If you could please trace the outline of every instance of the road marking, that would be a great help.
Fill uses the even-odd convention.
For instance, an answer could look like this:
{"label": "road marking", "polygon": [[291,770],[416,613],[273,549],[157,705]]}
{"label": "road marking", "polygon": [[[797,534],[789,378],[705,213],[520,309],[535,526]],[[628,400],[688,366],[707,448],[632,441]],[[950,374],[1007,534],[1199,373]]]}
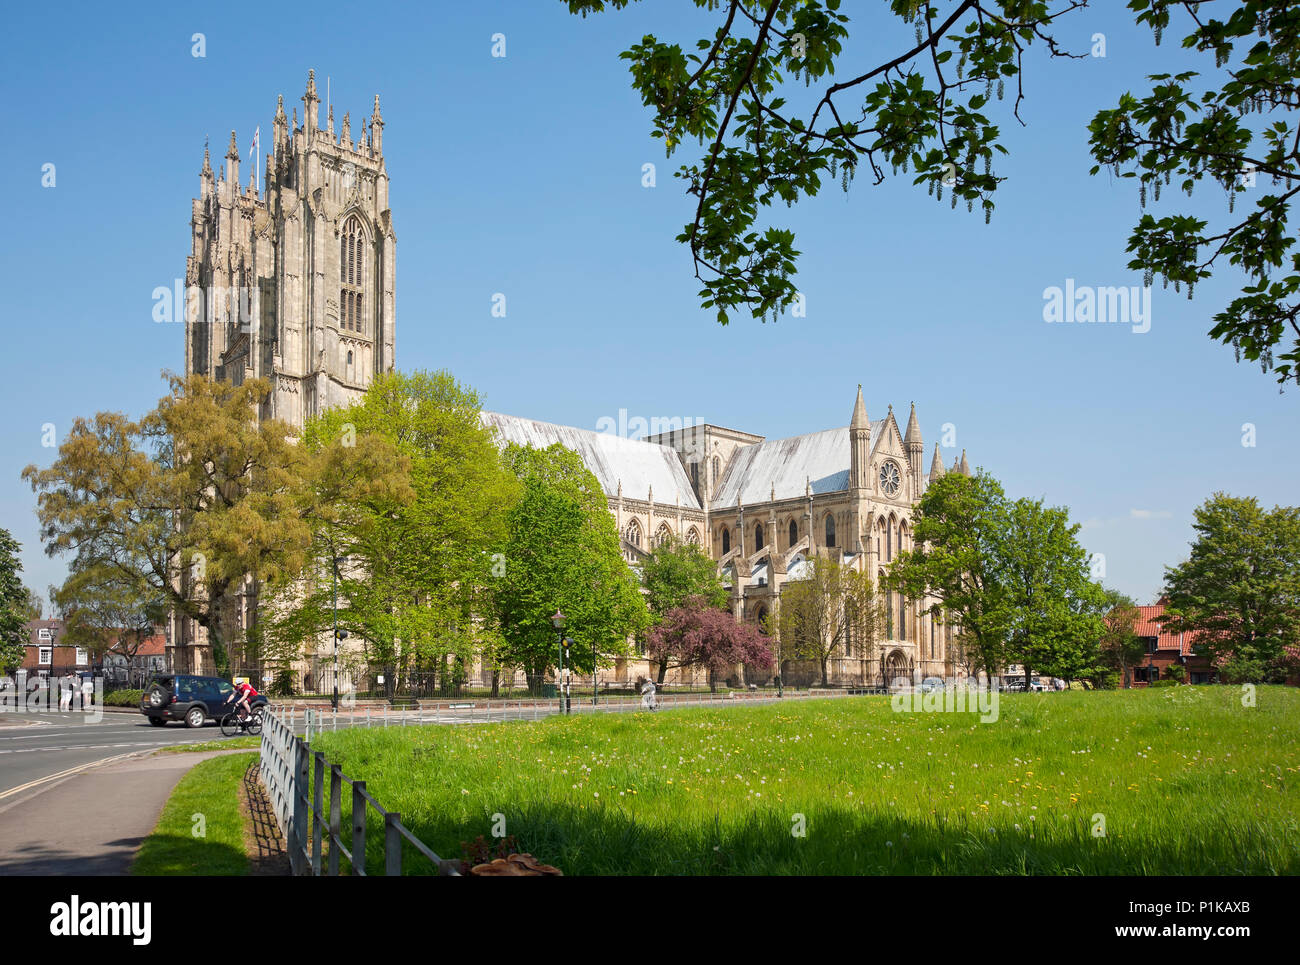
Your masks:
{"label": "road marking", "polygon": [[140,754],[140,750],[126,753],[77,766],[27,783],[0,793],[0,801],[24,791],[52,781],[68,777],[85,770],[104,764],[128,758]]}

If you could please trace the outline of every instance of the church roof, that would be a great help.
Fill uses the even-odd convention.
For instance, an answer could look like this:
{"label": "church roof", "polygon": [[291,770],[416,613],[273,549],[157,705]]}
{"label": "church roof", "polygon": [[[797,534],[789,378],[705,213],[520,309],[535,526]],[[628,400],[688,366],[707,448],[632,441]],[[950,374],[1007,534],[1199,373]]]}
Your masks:
{"label": "church roof", "polygon": [[596,477],[607,496],[617,496],[620,483],[625,498],[643,500],[652,492],[656,503],[672,505],[679,500],[684,509],[701,509],[678,455],[673,449],[653,443],[629,439],[613,434],[547,423],[525,418],[483,411],[482,416],[484,424],[495,428],[502,442],[545,448],[557,442],[577,453],[585,465]]}
{"label": "church roof", "polygon": [[[719,508],[737,505],[738,500],[748,504],[764,503],[773,498],[779,500],[805,496],[805,484],[810,483],[813,494],[843,491],[848,489],[850,461],[850,436],[847,426],[788,438],[769,440],[738,449],[723,476],[712,505]],[[874,448],[888,420],[878,420],[871,428],[870,447]]]}

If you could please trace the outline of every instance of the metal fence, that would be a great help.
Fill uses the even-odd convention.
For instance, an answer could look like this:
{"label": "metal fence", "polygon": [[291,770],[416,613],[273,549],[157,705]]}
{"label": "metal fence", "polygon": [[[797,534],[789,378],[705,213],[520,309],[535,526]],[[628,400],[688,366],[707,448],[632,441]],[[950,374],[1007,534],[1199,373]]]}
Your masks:
{"label": "metal fence", "polygon": [[[445,876],[459,876],[459,862],[445,861],[412,834],[401,822],[401,814],[384,809],[366,790],[366,782],[347,777],[338,765],[329,762],[322,751],[312,751],[308,741],[294,735],[296,720],[291,710],[287,716],[269,709],[264,712],[261,751],[261,772],[275,816],[286,841],[292,874],[310,876],[349,874],[366,876],[372,809],[382,830],[382,864],[384,876],[402,875],[404,845],[412,847],[434,873]],[[344,784],[351,789],[345,815]],[[311,718],[306,722],[310,736]],[[328,774],[328,802],[325,795]],[[345,838],[345,822],[350,831]]]}

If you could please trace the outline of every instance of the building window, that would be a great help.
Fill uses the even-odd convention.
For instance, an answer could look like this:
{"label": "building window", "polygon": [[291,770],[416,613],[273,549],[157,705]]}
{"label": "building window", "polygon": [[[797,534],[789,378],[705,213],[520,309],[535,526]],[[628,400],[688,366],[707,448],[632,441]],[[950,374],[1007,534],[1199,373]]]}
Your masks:
{"label": "building window", "polygon": [[656,532],[654,543],[656,547],[662,545],[670,540],[672,536],[671,530],[666,523],[662,523]]}
{"label": "building window", "polygon": [[1149,654],[1153,654],[1157,651],[1158,643],[1158,637],[1148,636],[1141,639],[1145,645],[1145,652]]}
{"label": "building window", "polygon": [[626,540],[631,545],[639,548],[641,544],[641,530],[638,521],[636,519],[631,520],[626,528]]}
{"label": "building window", "polygon": [[723,554],[730,552],[730,536],[729,529],[724,526],[721,532],[721,545]]}
{"label": "building window", "polygon": [[892,561],[893,551],[893,521],[891,518],[886,525],[886,561]]}
{"label": "building window", "polygon": [[700,541],[699,532],[695,527],[691,527],[687,532],[686,541],[687,545],[699,545]]}
{"label": "building window", "polygon": [[41,665],[50,665],[52,662],[52,647],[40,647],[38,654],[38,663]]}
{"label": "building window", "polygon": [[906,629],[907,615],[906,598],[901,592],[899,595],[899,630],[897,639],[902,640],[906,640]]}
{"label": "building window", "polygon": [[755,527],[755,550],[763,549],[764,544],[764,535],[762,523],[758,523]]}
{"label": "building window", "polygon": [[38,631],[38,640],[46,641],[47,640],[52,640],[52,632],[50,628],[40,628]]}
{"label": "building window", "polygon": [[789,525],[789,546],[792,548],[798,541],[798,531],[797,522],[792,520]]}
{"label": "building window", "polygon": [[894,632],[894,617],[893,602],[894,594],[892,589],[886,589],[886,637],[890,640],[895,639]]}
{"label": "building window", "polygon": [[712,485],[716,488],[720,479],[721,471],[720,457],[714,456],[712,462]]}
{"label": "building window", "polygon": [[89,662],[87,652],[83,647],[76,647],[76,665],[88,665]]}
{"label": "building window", "polygon": [[360,221],[355,215],[348,218],[344,226],[340,242],[340,297],[339,302],[340,328],[364,334],[364,291],[365,237]]}
{"label": "building window", "polygon": [[836,547],[836,542],[835,521],[833,515],[828,514],[825,521],[825,545],[828,547]]}

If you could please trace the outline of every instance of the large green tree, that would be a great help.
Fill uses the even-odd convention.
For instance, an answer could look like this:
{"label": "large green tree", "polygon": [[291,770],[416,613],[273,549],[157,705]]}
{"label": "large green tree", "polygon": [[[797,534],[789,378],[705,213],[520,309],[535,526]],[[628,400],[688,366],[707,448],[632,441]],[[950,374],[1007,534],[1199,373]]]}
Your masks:
{"label": "large green tree", "polygon": [[289,601],[289,617],[276,624],[276,632],[306,638],[333,628],[336,560],[339,626],[363,642],[368,661],[400,675],[410,667],[434,670],[450,683],[483,647],[483,625],[474,615],[487,609],[487,593],[494,576],[493,552],[505,535],[505,512],[515,499],[516,484],[480,414],[482,397],[444,371],[382,374],[354,406],[329,410],[306,425],[302,442],[314,459],[305,500],[312,505],[314,577],[304,598]]}
{"label": "large green tree", "polygon": [[195,375],[169,378],[170,392],[155,409],[136,421],[121,413],[101,412],[91,419],[77,418],[50,468],[29,466],[22,473],[37,494],[41,535],[49,555],[71,554],[95,561],[127,583],[166,597],[169,606],[205,628],[219,670],[229,666],[229,648],[240,641],[237,603],[247,579],[274,580],[296,573],[306,561],[311,533],[297,498],[305,452],[291,441],[289,427],[282,422],[255,418],[269,388],[263,380],[249,380],[238,386]]}
{"label": "large green tree", "polygon": [[29,637],[25,624],[29,619],[29,592],[21,580],[22,563],[19,557],[21,545],[6,529],[0,528],[0,673],[10,674],[20,666],[24,658]]}
{"label": "large green tree", "polygon": [[533,689],[539,688],[546,671],[559,663],[559,638],[549,619],[558,608],[568,619],[564,633],[574,641],[567,664],[580,673],[590,673],[601,659],[626,653],[628,638],[648,626],[650,618],[635,575],[622,558],[618,534],[601,486],[576,453],[557,444],[542,450],[510,444],[503,454],[520,487],[520,496],[507,515],[507,533],[501,547],[501,570],[492,587],[501,642],[498,655],[502,666],[523,668]]}
{"label": "large green tree", "polygon": [[1067,680],[1086,676],[1096,666],[1105,604],[1104,590],[1089,578],[1089,554],[1077,541],[1078,524],[1071,524],[1066,509],[1046,506],[1041,500],[1022,498],[1002,505],[1004,524],[996,541],[997,558],[996,567],[1011,615],[1007,657],[1022,665],[1027,685],[1036,671]]}
{"label": "large green tree", "polygon": [[886,584],[916,600],[928,595],[937,597],[949,620],[954,620],[962,627],[962,638],[973,663],[992,678],[1007,661],[1009,639],[1015,623],[1012,593],[1000,568],[1007,532],[1004,491],[997,481],[980,470],[974,477],[952,472],[935,481],[926,490],[916,508],[913,519],[914,548],[898,555],[886,572]]}
{"label": "large green tree", "polygon": [[659,541],[640,562],[641,576],[650,612],[657,623],[669,611],[682,606],[693,597],[701,597],[706,605],[718,608],[727,608],[729,595],[717,572],[717,564],[696,544],[687,543],[674,536]]}
{"label": "large green tree", "polygon": [[1230,676],[1253,679],[1285,676],[1286,648],[1300,644],[1300,508],[1276,506],[1266,511],[1254,497],[1234,497],[1219,491],[1195,510],[1194,539],[1188,560],[1165,570],[1166,615],[1161,619],[1171,632],[1195,633],[1197,646],[1218,664],[1231,660],[1226,669]]}
{"label": "large green tree", "polygon": [[[1003,180],[995,160],[1006,151],[1001,124],[1021,122],[1025,56],[1035,47],[1054,58],[1087,56],[1093,48],[1066,49],[1057,30],[1067,25],[1103,46],[1074,14],[1087,0],[895,0],[875,5],[852,26],[839,0],[694,0],[711,20],[712,30],[684,43],[648,34],[625,50],[634,89],[653,113],[651,135],[663,140],[668,157],[683,146],[693,154],[677,171],[694,211],[677,239],[689,247],[702,301],[724,325],[737,309],[773,319],[797,299],[795,236],[765,210],[811,197],[836,180],[845,192],[859,175],[878,186],[891,176],[909,177],[933,198],[990,217]],[[1300,24],[1294,3],[1264,0],[1209,4],[1203,0],[1129,0],[1130,15],[1159,42],[1167,28],[1186,30],[1181,44],[1204,62],[1202,70],[1150,75],[1149,93],[1123,93],[1116,108],[1097,111],[1087,129],[1096,166],[1139,181],[1142,204],[1159,202],[1161,184],[1191,193],[1200,185],[1224,191],[1229,217],[1212,229],[1199,215],[1160,212],[1141,216],[1129,239],[1130,267],[1180,287],[1208,278],[1216,267],[1230,265],[1247,275],[1241,295],[1216,316],[1210,333],[1282,380],[1300,380],[1300,259],[1288,221],[1292,199],[1300,188],[1300,127],[1292,117],[1300,107]],[[564,0],[570,12],[582,15],[626,7],[632,0]],[[1231,218],[1238,195],[1251,202],[1246,214]]]}

